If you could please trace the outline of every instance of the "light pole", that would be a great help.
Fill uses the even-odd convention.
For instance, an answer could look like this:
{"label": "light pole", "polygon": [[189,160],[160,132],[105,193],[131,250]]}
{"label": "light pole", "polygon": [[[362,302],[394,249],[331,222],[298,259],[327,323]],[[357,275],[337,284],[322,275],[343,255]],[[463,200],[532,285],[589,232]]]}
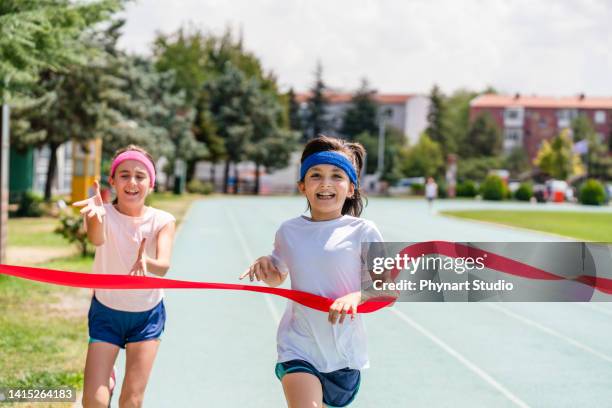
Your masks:
{"label": "light pole", "polygon": [[8,103],[2,103],[1,113],[0,146],[0,263],[4,263],[6,259],[6,248],[8,224],[8,203],[9,187],[8,183],[9,161],[9,150],[10,146],[9,131],[9,125],[10,111]]}

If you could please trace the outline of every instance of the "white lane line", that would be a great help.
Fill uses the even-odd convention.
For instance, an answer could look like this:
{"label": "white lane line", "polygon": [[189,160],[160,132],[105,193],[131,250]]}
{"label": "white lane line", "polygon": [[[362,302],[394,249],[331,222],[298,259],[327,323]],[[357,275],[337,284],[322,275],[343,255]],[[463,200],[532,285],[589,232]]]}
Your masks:
{"label": "white lane line", "polygon": [[612,310],[609,309],[593,303],[588,303],[578,302],[577,304],[583,307],[585,307],[603,313],[607,315],[612,315]]}
{"label": "white lane line", "polygon": [[561,339],[574,346],[586,352],[602,359],[608,362],[612,363],[612,357],[590,347],[572,338],[560,333],[555,330],[509,310],[490,303],[484,303],[490,308],[495,309],[525,324],[535,328],[554,337]]}
{"label": "white lane line", "polygon": [[[255,259],[249,247],[246,239],[235,217],[231,211],[226,208],[226,213],[238,238],[247,261],[250,263],[254,261]],[[274,305],[270,294],[263,294],[267,305],[271,313],[274,320],[277,325],[280,323],[280,316]]]}
{"label": "white lane line", "polygon": [[502,394],[517,406],[522,407],[528,407],[528,405],[517,396],[510,391],[482,369],[447,344],[428,330],[402,312],[397,309],[397,306],[388,309],[400,319],[422,334],[441,348],[486,382]]}

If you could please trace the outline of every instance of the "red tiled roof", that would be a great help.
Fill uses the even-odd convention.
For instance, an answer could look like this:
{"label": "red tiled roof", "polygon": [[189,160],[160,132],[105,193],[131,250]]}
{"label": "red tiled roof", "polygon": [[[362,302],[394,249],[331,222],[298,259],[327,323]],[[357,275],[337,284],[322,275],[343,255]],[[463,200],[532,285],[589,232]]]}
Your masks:
{"label": "red tiled roof", "polygon": [[603,97],[587,97],[583,96],[563,97],[524,96],[520,95],[511,96],[506,95],[486,94],[478,97],[471,101],[470,106],[475,108],[479,107],[498,108],[510,107],[541,108],[566,109],[612,109],[612,97],[605,98]]}
{"label": "red tiled roof", "polygon": [[[412,97],[415,95],[411,94],[379,94],[374,94],[374,99],[378,102],[384,104],[403,104]],[[354,95],[350,93],[327,92],[325,95],[329,102],[333,104],[340,103],[349,103]],[[311,95],[310,91],[307,93],[296,93],[296,99],[298,103],[307,102]]]}

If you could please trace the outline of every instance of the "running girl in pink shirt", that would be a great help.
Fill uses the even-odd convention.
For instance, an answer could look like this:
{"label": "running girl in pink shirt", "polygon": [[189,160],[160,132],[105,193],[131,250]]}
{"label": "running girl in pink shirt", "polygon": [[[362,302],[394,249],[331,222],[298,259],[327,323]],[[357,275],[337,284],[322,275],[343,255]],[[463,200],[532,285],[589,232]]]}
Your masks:
{"label": "running girl in pink shirt", "polygon": [[[175,219],[171,214],[145,205],[145,198],[152,191],[155,181],[155,166],[152,158],[144,149],[131,145],[116,154],[112,162],[109,182],[116,192],[116,200],[111,204],[103,204],[98,182],[94,185],[95,195],[88,199],[73,204],[82,208],[81,213],[85,215],[88,238],[96,247],[93,272],[97,274],[110,274],[144,276],[164,276],[169,269],[175,228]],[[126,362],[125,375],[119,401],[121,407],[141,407],[145,390],[158,349],[160,337],[164,329],[166,317],[162,289],[138,290],[117,290],[95,289],[88,316],[89,342],[84,377],[83,407],[108,407],[114,386],[114,364],[120,348],[126,349]]]}

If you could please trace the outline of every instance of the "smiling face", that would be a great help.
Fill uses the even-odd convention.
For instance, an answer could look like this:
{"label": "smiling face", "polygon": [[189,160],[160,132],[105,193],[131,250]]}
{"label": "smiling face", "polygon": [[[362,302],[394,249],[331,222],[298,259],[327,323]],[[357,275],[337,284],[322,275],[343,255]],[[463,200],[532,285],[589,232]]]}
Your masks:
{"label": "smiling face", "polygon": [[340,217],[343,205],[346,199],[353,196],[354,192],[354,186],[344,171],[337,167],[329,164],[320,164],[310,168],[307,172],[303,181],[298,182],[298,187],[301,193],[305,195],[310,205],[311,213],[313,220],[318,221],[328,220]]}
{"label": "smiling face", "polygon": [[150,178],[148,173],[144,164],[136,160],[126,160],[116,168],[114,176],[109,178],[109,182],[116,190],[118,202],[124,205],[144,205],[144,201],[150,189]]}

